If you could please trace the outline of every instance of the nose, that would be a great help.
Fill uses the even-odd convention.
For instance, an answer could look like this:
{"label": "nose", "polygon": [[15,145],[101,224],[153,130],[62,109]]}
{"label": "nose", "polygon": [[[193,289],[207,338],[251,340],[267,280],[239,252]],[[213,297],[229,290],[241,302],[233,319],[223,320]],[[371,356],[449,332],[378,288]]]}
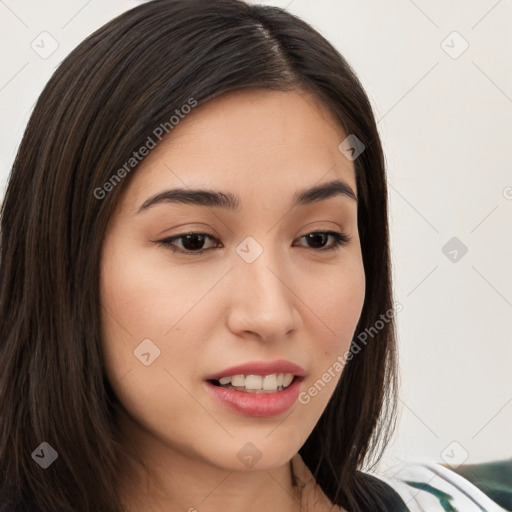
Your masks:
{"label": "nose", "polygon": [[265,250],[252,263],[236,256],[233,270],[229,273],[235,290],[231,298],[228,324],[232,332],[244,337],[250,333],[264,340],[270,341],[281,339],[298,327],[299,319],[296,308],[297,297],[293,292],[292,276],[285,270],[283,263],[279,263],[275,251]]}

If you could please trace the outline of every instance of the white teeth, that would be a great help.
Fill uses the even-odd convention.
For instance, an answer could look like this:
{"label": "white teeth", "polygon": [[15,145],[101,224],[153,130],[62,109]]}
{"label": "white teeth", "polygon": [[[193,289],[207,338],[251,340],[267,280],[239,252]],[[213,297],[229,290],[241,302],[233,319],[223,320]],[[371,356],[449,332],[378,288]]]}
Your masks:
{"label": "white teeth", "polygon": [[289,374],[285,374],[283,378],[283,387],[288,387],[291,383],[293,379],[293,375]]}
{"label": "white teeth", "polygon": [[262,389],[263,381],[263,377],[258,375],[249,375],[245,377],[245,385],[246,389],[251,389],[258,390]]}
{"label": "white teeth", "polygon": [[245,377],[242,375],[236,375],[231,377],[231,384],[234,386],[245,386]]}
{"label": "white teeth", "polygon": [[277,374],[271,374],[263,376],[259,375],[236,375],[223,377],[219,379],[219,383],[221,386],[229,389],[244,388],[238,390],[252,392],[272,392],[279,391],[289,386],[294,379],[294,375],[281,373]]}
{"label": "white teeth", "polygon": [[277,376],[274,374],[270,375],[266,375],[262,380],[262,386],[264,390],[276,390],[277,388]]}

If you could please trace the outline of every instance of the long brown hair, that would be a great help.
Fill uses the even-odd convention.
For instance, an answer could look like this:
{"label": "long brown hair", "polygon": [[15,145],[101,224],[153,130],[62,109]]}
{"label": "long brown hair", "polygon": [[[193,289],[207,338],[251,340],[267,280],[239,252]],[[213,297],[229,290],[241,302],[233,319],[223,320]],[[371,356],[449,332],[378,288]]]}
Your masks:
{"label": "long brown hair", "polygon": [[[99,267],[104,231],[118,199],[136,167],[99,199],[97,192],[173,113],[192,98],[200,105],[228,91],[250,87],[288,91],[300,86],[314,92],[335,114],[346,133],[355,135],[366,148],[355,161],[358,198],[358,222],[366,282],[366,297],[354,339],[393,307],[392,300],[384,157],[370,103],[353,70],[333,46],[303,20],[279,8],[247,4],[239,0],[154,0],[127,11],[97,30],[65,58],[40,95],[27,126],[12,169],[1,212],[0,316],[0,511],[53,511],[118,512],[122,510],[114,485],[128,452],[118,441],[114,410],[120,405],[106,377],[101,353],[99,289]],[[394,426],[396,382],[395,331],[392,317],[345,366],[339,383],[320,420],[299,452],[329,499],[351,510],[384,511],[391,491],[362,470],[378,460]],[[45,441],[58,453],[58,459],[45,470],[33,461],[33,452]]]}

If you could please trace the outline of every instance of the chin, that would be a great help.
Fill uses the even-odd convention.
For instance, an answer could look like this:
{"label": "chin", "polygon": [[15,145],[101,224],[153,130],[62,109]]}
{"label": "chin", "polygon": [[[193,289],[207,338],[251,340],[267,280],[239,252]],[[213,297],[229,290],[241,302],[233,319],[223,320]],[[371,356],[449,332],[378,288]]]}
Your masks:
{"label": "chin", "polygon": [[[294,440],[288,437],[286,443],[282,436],[278,436],[270,430],[266,430],[264,434],[259,436],[243,436],[243,439],[240,438],[227,440],[227,446],[222,447],[218,445],[221,451],[213,454],[212,461],[217,466],[230,471],[247,472],[252,471],[271,470],[282,466],[287,463],[297,453],[301,446],[300,442],[289,442]],[[271,438],[275,435],[274,439]]]}

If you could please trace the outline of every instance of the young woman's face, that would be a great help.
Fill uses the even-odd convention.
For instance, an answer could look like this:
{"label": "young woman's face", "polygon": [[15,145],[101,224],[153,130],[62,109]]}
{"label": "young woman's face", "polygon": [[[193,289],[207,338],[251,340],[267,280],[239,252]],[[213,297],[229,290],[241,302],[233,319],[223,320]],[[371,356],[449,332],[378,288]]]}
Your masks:
{"label": "young woman's face", "polygon": [[[365,281],[357,222],[357,195],[354,165],[338,148],[346,136],[328,109],[311,93],[248,90],[228,93],[190,112],[141,162],[124,192],[108,227],[102,253],[101,282],[103,345],[107,375],[125,411],[120,420],[131,450],[140,452],[150,463],[163,464],[165,459],[186,460],[235,471],[278,467],[288,461],[305,442],[333,394],[363,306]],[[304,195],[305,191],[338,180],[337,193]],[[251,378],[233,377],[237,390],[225,389],[208,380],[251,374]],[[178,188],[182,190],[181,202],[159,194]],[[213,194],[193,196],[205,204],[194,204],[189,194],[199,188]],[[350,240],[336,245],[336,237],[326,232],[344,233]],[[294,377],[287,390],[276,390],[277,385],[287,384]],[[253,392],[261,385],[268,389]]]}

